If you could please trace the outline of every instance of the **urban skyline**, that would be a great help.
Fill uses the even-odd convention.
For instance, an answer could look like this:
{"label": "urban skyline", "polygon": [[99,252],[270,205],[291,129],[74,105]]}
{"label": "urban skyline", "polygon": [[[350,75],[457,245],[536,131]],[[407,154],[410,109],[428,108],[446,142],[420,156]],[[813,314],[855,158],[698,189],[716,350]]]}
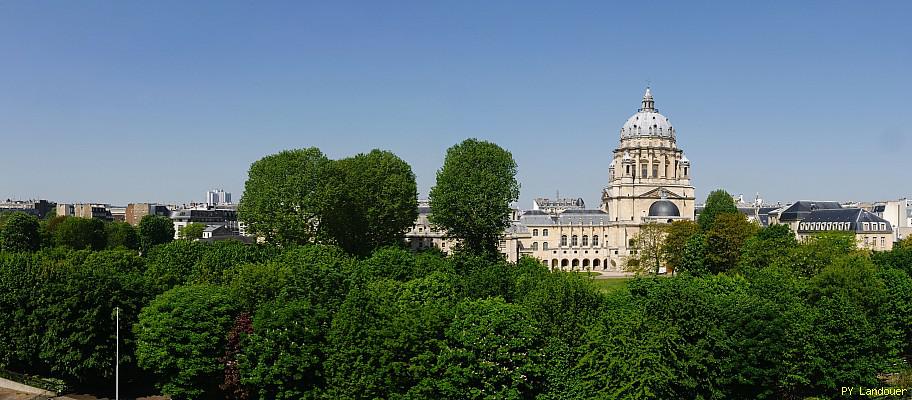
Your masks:
{"label": "urban skyline", "polygon": [[777,5],[686,5],[670,3],[615,5],[581,2],[576,8],[512,2],[485,6],[409,4],[401,7],[364,4],[286,4],[268,9],[234,4],[214,9],[202,3],[157,5],[88,3],[56,5],[23,2],[4,4],[0,19],[0,51],[12,56],[0,68],[0,155],[13,172],[0,178],[2,198],[44,198],[60,202],[103,202],[119,204],[141,201],[180,203],[200,200],[200,191],[219,186],[241,197],[250,162],[285,149],[316,146],[335,159],[378,148],[391,150],[413,166],[421,197],[426,197],[447,148],[470,136],[492,141],[511,151],[519,166],[520,208],[528,208],[535,197],[552,197],[556,191],[597,204],[621,123],[634,110],[644,86],[651,85],[662,110],[677,125],[679,142],[693,160],[697,200],[718,187],[751,199],[757,191],[769,202],[811,199],[870,201],[905,198],[903,158],[912,147],[912,128],[890,115],[909,109],[910,30],[904,20],[912,5],[898,1],[871,8],[860,3],[792,4],[785,15]]}

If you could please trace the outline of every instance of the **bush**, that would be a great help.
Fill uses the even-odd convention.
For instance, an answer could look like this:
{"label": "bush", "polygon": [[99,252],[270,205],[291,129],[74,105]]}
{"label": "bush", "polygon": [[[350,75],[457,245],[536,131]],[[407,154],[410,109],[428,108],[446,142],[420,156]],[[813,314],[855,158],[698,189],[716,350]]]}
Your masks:
{"label": "bush", "polygon": [[177,398],[199,399],[204,398],[218,398],[220,393],[218,385],[221,380],[225,365],[219,360],[224,354],[227,334],[233,323],[239,308],[226,289],[208,284],[197,284],[176,287],[158,296],[140,313],[138,322],[134,327],[137,342],[136,355],[139,366],[154,374],[158,382],[156,386],[165,394]]}

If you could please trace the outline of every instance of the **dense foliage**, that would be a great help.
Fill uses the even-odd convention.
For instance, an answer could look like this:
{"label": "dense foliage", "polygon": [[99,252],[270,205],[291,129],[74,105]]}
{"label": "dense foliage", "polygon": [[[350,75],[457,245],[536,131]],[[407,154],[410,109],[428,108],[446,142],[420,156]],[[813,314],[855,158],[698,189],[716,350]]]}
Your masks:
{"label": "dense foliage", "polygon": [[418,215],[417,206],[417,186],[410,165],[389,151],[374,150],[369,153],[339,160],[332,163],[331,189],[328,198],[331,203],[326,206],[320,221],[332,243],[350,253],[362,256],[368,255],[375,249],[400,243],[404,232],[413,225]]}
{"label": "dense foliage", "polygon": [[697,221],[702,231],[708,231],[713,225],[717,216],[721,214],[731,214],[738,213],[738,210],[731,195],[723,189],[713,191],[709,194]]}
{"label": "dense foliage", "polygon": [[0,249],[11,252],[24,251],[33,251],[38,249],[41,244],[41,236],[39,230],[39,222],[37,217],[20,212],[15,212],[6,218],[0,230]]}
{"label": "dense foliage", "polygon": [[[106,391],[113,369],[114,307],[121,309],[121,388],[154,388],[175,398],[329,399],[334,398],[530,398],[553,399],[626,398],[771,398],[835,397],[840,385],[883,385],[878,378],[901,368],[912,354],[912,277],[912,249],[898,245],[892,252],[870,254],[847,246],[839,237],[824,237],[805,243],[793,243],[777,228],[765,228],[747,239],[735,266],[722,273],[634,279],[623,290],[601,293],[587,277],[551,271],[534,259],[522,259],[516,265],[464,253],[448,256],[385,247],[367,258],[354,258],[337,247],[313,245],[282,248],[233,242],[211,243],[176,241],[153,248],[141,257],[129,250],[76,251],[65,248],[0,254],[0,368],[61,378],[77,388]],[[784,247],[778,252],[767,252],[764,244]]]}
{"label": "dense foliage", "polygon": [[157,245],[167,243],[173,240],[175,235],[174,226],[172,220],[168,217],[156,215],[144,215],[137,226],[137,233],[142,249],[147,250]]}
{"label": "dense foliage", "polygon": [[252,164],[239,207],[239,219],[245,223],[249,233],[263,237],[267,242],[278,245],[287,245],[316,243],[337,245],[351,254],[366,256],[378,248],[401,243],[408,228],[413,225],[417,214],[417,188],[414,174],[408,164],[391,152],[378,150],[339,160],[329,160],[317,147],[283,152],[265,157]]}
{"label": "dense foliage", "polygon": [[445,230],[450,236],[461,240],[462,245],[472,253],[481,254],[493,254],[504,229],[509,226],[510,206],[519,197],[519,184],[515,178],[517,166],[510,152],[493,143],[472,139],[468,139],[448,149],[443,167],[437,172],[436,184],[430,191],[431,221]]}

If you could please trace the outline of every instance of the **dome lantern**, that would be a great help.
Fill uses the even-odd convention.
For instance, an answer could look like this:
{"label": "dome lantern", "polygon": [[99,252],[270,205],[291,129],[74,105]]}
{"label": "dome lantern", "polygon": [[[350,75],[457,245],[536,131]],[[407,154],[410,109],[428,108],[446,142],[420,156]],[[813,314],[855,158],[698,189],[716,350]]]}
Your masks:
{"label": "dome lantern", "polygon": [[648,111],[655,112],[659,111],[654,107],[654,100],[649,87],[647,87],[642,100],[642,107],[637,111]]}

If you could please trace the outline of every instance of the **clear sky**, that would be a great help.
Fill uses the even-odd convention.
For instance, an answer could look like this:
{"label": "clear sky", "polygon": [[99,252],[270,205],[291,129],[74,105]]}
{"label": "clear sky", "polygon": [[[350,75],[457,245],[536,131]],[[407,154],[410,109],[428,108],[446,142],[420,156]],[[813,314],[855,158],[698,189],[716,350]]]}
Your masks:
{"label": "clear sky", "polygon": [[492,141],[511,151],[519,166],[522,208],[537,196],[578,195],[596,208],[622,123],[637,110],[646,83],[651,83],[657,107],[677,127],[678,143],[690,158],[698,199],[718,187],[752,198],[757,191],[770,201],[806,199],[877,200],[912,196],[909,172],[912,149],[912,79],[912,1],[695,2],[371,1],[358,2],[40,1],[0,1],[0,197],[39,197],[63,202],[94,201],[121,204],[144,201],[178,202],[203,201],[206,189],[222,187],[240,197],[250,162],[283,149],[317,146],[334,159],[377,148],[393,151],[413,166],[422,198],[427,194],[448,147],[470,136]]}

